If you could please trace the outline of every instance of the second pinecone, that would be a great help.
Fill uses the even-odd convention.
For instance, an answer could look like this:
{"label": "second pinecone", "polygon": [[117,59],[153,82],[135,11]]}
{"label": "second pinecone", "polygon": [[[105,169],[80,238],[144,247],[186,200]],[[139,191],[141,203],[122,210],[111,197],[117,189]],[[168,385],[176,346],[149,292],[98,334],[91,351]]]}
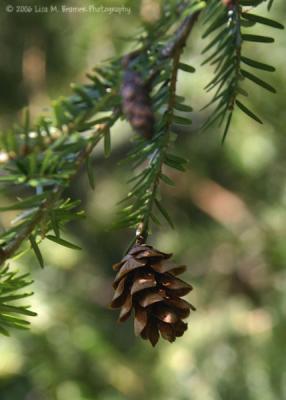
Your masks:
{"label": "second pinecone", "polygon": [[[139,73],[126,66],[121,91],[123,111],[127,119],[135,131],[147,139],[151,139],[154,132],[154,125],[155,121],[151,103],[150,90],[147,84],[142,79]],[[124,64],[128,65],[127,60]]]}

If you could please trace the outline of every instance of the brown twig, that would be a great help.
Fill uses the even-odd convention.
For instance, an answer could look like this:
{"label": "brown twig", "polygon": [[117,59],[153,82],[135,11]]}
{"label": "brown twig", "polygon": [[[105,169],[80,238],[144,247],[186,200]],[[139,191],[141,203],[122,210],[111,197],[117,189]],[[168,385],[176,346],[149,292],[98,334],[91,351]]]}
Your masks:
{"label": "brown twig", "polygon": [[[165,142],[164,147],[167,146],[169,139],[169,129],[173,121],[173,115],[172,111],[174,107],[176,94],[177,81],[180,59],[188,38],[201,11],[201,9],[185,18],[175,33],[173,38],[168,42],[161,52],[161,58],[173,58],[173,65],[172,74],[170,80],[170,94],[167,111],[168,116],[168,120],[165,138],[164,141]],[[155,180],[152,187],[152,195],[149,201],[148,210],[143,220],[139,225],[137,229],[136,236],[146,241],[149,229],[149,219],[156,196],[161,173],[164,160],[162,156],[161,157]]]}
{"label": "brown twig", "polygon": [[161,52],[161,57],[164,58],[174,57],[174,56],[178,49],[182,51],[186,43],[187,39],[191,32],[200,14],[201,10],[199,10],[194,13],[186,17],[178,28],[174,35],[174,36],[166,45]]}

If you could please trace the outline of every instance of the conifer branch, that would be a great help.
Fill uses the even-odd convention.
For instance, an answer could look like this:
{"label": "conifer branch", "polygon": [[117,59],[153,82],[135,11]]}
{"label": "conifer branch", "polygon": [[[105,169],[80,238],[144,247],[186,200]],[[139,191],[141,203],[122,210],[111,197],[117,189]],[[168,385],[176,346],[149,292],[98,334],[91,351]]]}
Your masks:
{"label": "conifer branch", "polygon": [[173,59],[172,72],[169,87],[169,95],[168,106],[166,112],[167,118],[165,128],[165,133],[159,153],[156,154],[158,158],[156,172],[153,178],[154,180],[150,189],[151,193],[147,203],[146,210],[143,221],[139,225],[137,235],[146,241],[149,229],[149,220],[154,206],[159,185],[167,149],[169,145],[170,137],[170,132],[173,121],[174,113],[174,109],[176,101],[176,90],[180,59],[187,39],[195,22],[198,18],[199,12],[198,12],[186,18],[182,25],[178,30],[175,36],[175,40],[170,47],[168,44],[163,52],[162,51],[163,56],[171,55]]}
{"label": "conifer branch", "polygon": [[241,96],[248,97],[248,93],[243,86],[244,81],[248,79],[263,88],[273,93],[277,92],[273,87],[263,80],[249,72],[244,70],[243,64],[261,70],[271,72],[275,71],[275,68],[244,56],[242,53],[244,42],[265,43],[271,43],[275,40],[271,37],[244,33],[243,28],[248,29],[257,24],[261,24],[278,29],[284,29],[283,25],[273,20],[252,14],[249,9],[243,8],[249,6],[256,7],[263,1],[233,0],[211,0],[205,16],[205,23],[207,26],[202,38],[206,38],[215,33],[215,37],[211,40],[205,48],[202,53],[213,51],[202,64],[208,63],[216,68],[214,77],[205,88],[208,91],[216,90],[212,99],[204,108],[214,106],[213,110],[203,126],[203,130],[213,125],[224,126],[223,131],[222,142],[224,141],[229,130],[234,110],[238,108],[248,116],[261,124],[262,120],[251,111],[240,99]]}
{"label": "conifer branch", "polygon": [[[18,231],[14,239],[9,242],[6,246],[2,246],[0,256],[0,265],[3,265],[7,259],[11,258],[17,251],[25,240],[27,240],[34,230],[46,216],[49,211],[54,208],[55,204],[60,198],[67,185],[77,174],[95,147],[115,121],[119,118],[119,111],[118,109],[114,111],[113,116],[110,120],[97,126],[92,138],[86,145],[78,155],[74,161],[76,167],[72,174],[69,177],[69,182],[62,185],[58,185],[54,186],[45,199],[44,199],[27,224],[24,224],[23,228]],[[48,225],[45,231],[40,231],[43,239],[49,229]]]}
{"label": "conifer branch", "polygon": [[20,275],[14,272],[9,271],[8,266],[0,270],[0,333],[6,336],[9,336],[9,328],[24,329],[28,329],[30,323],[26,319],[26,317],[33,317],[37,314],[29,310],[27,306],[17,304],[18,301],[26,298],[32,295],[32,292],[18,292],[20,291],[32,283],[28,274]]}
{"label": "conifer branch", "polygon": [[[155,134],[153,138],[150,142],[139,141],[138,146],[138,150],[133,150],[128,160],[136,160],[133,166],[137,168],[139,164],[147,165],[135,178],[135,184],[126,199],[127,201],[135,197],[131,205],[124,208],[121,214],[121,218],[117,222],[117,226],[137,227],[136,238],[140,241],[146,241],[150,228],[150,218],[157,224],[159,223],[158,219],[155,215],[154,205],[156,205],[159,211],[171,226],[173,227],[171,219],[162,204],[159,194],[159,187],[162,182],[173,185],[172,180],[162,172],[165,165],[183,171],[186,160],[170,154],[169,149],[171,143],[172,129],[172,125],[177,122],[189,125],[191,120],[175,115],[176,104],[178,110],[189,111],[188,106],[181,104],[181,100],[176,94],[176,85],[179,68],[189,72],[193,72],[193,68],[180,62],[184,47],[197,19],[203,8],[202,3],[194,3],[189,15],[184,19],[170,39],[166,43],[160,52],[161,63],[158,69],[161,70],[164,64],[164,69],[168,69],[168,74],[170,77],[167,81],[168,85],[164,82],[158,91],[153,97],[154,108],[158,110],[158,121]],[[159,106],[155,103],[159,100]],[[163,105],[163,111],[159,112]],[[140,153],[142,158],[138,160]]]}
{"label": "conifer branch", "polygon": [[[274,88],[246,67],[260,71],[273,72],[276,68],[245,56],[243,42],[268,43],[275,41],[272,37],[248,33],[254,25],[259,24],[275,29],[284,29],[279,22],[252,13],[252,9],[266,0],[188,0],[164,2],[162,17],[142,34],[135,37],[135,50],[94,69],[88,76],[90,83],[83,85],[73,85],[73,95],[68,98],[61,98],[53,104],[54,117],[40,117],[31,127],[29,113],[25,113],[24,123],[0,135],[0,158],[1,168],[0,181],[9,194],[13,188],[26,195],[15,203],[0,207],[0,211],[22,210],[11,227],[0,233],[0,265],[4,265],[9,258],[19,254],[25,241],[29,243],[42,268],[45,264],[38,245],[45,238],[73,249],[78,249],[77,245],[68,242],[61,237],[61,230],[66,223],[73,219],[82,217],[82,212],[78,210],[79,202],[64,198],[63,191],[68,188],[82,166],[86,164],[90,185],[94,188],[93,172],[90,161],[91,154],[96,145],[103,139],[105,156],[109,156],[111,152],[111,142],[110,129],[119,118],[125,118],[139,135],[135,138],[132,150],[123,161],[128,164],[136,174],[130,178],[131,188],[126,198],[121,201],[125,204],[115,224],[118,228],[137,228],[135,240],[152,258],[152,247],[143,245],[151,231],[151,222],[160,225],[159,214],[173,227],[173,223],[160,196],[161,184],[176,185],[166,173],[166,167],[185,172],[187,160],[173,152],[174,133],[173,129],[175,125],[191,126],[189,115],[192,109],[177,92],[177,82],[179,70],[189,73],[196,71],[193,67],[181,61],[185,45],[200,14],[204,12],[206,29],[203,37],[208,38],[214,34],[202,53],[212,51],[205,61],[215,67],[214,77],[206,87],[207,91],[216,90],[208,106],[215,106],[204,127],[217,123],[224,126],[223,141],[230,127],[233,113],[237,109],[258,122],[263,122],[240,99],[249,96],[243,85],[247,80],[270,92],[275,92]],[[7,297],[5,293],[10,290],[14,292],[26,286],[28,282],[25,276],[17,277],[5,267],[0,270],[0,333],[8,334],[6,327],[25,327],[27,322],[12,315],[35,315],[24,307],[8,306],[7,302],[22,298],[29,294],[12,294]],[[272,7],[273,1],[267,0],[268,8]],[[150,331],[145,334],[150,338]]]}
{"label": "conifer branch", "polygon": [[[50,211],[60,199],[63,191],[88,157],[97,142],[100,135],[95,134],[95,139],[86,139],[76,132],[88,132],[95,126],[100,126],[99,131],[104,131],[111,119],[107,117],[91,120],[96,113],[108,111],[112,108],[117,108],[115,121],[121,115],[120,100],[118,96],[119,84],[118,75],[121,65],[121,58],[112,60],[108,67],[97,67],[94,74],[88,76],[93,84],[81,86],[75,84],[73,88],[75,95],[68,99],[63,98],[54,103],[55,122],[41,117],[33,130],[30,126],[30,118],[27,112],[23,126],[1,136],[2,156],[6,154],[6,164],[3,169],[9,171],[10,175],[4,173],[0,178],[2,182],[9,184],[13,179],[15,184],[37,188],[37,194],[10,207],[2,208],[2,210],[17,209],[24,209],[23,213],[18,217],[19,224],[1,234],[1,249],[0,260],[1,264],[14,255],[19,249],[24,241],[33,235],[43,237],[51,228],[51,221],[47,220]],[[182,45],[185,37],[193,22],[187,18],[178,30],[171,48]],[[168,30],[176,21],[171,13],[164,26],[153,27],[164,36]],[[153,44],[151,39],[143,40],[143,44],[137,53],[145,52]],[[55,149],[60,149],[65,157],[58,156],[54,162],[52,155]],[[60,173],[45,173],[47,169],[56,170],[61,169]],[[184,2],[181,11],[188,8],[188,3]],[[37,246],[38,239],[30,242]],[[65,164],[65,159],[72,159]],[[50,169],[48,164],[55,164]],[[38,196],[38,190],[43,193]],[[10,174],[14,169],[14,176]],[[43,220],[46,225],[40,224]],[[74,155],[70,154],[74,149]],[[36,173],[39,168],[40,174]],[[34,248],[37,253],[40,251]]]}

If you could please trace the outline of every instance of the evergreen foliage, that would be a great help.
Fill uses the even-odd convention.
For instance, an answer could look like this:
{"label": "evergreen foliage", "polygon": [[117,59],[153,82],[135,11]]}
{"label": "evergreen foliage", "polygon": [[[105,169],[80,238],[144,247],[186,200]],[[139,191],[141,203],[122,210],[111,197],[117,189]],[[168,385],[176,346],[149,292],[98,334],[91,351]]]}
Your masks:
{"label": "evergreen foliage", "polygon": [[[63,228],[68,221],[85,216],[78,201],[66,198],[64,192],[81,168],[86,167],[91,188],[96,190],[91,159],[94,148],[103,140],[105,157],[111,156],[112,128],[117,121],[126,117],[123,111],[121,94],[124,71],[124,61],[128,56],[130,72],[140,75],[144,88],[149,91],[154,119],[154,130],[150,139],[143,136],[135,136],[131,151],[122,162],[127,163],[135,174],[129,179],[130,189],[121,203],[118,217],[114,224],[116,228],[137,228],[132,245],[138,237],[146,239],[152,228],[151,224],[160,225],[161,216],[173,228],[174,224],[160,195],[161,184],[175,185],[166,171],[171,168],[184,172],[188,161],[176,153],[174,125],[190,126],[191,122],[189,115],[192,109],[177,92],[177,78],[179,70],[194,74],[194,68],[182,61],[183,49],[195,23],[201,16],[204,29],[203,36],[208,42],[202,53],[208,53],[204,63],[214,66],[214,77],[206,86],[207,91],[215,91],[209,104],[212,108],[211,114],[204,124],[203,129],[217,124],[223,127],[223,141],[230,129],[233,114],[238,109],[257,122],[262,122],[245,100],[248,96],[243,83],[248,81],[259,86],[265,91],[275,93],[273,86],[259,76],[260,72],[274,72],[276,68],[262,61],[253,59],[244,52],[244,44],[250,42],[267,46],[275,40],[271,36],[252,33],[256,25],[262,25],[271,33],[271,29],[284,29],[281,24],[271,19],[263,17],[252,10],[265,1],[232,0],[228,1],[213,0],[166,1],[160,18],[155,24],[146,26],[134,39],[135,50],[122,57],[116,58],[94,68],[93,74],[88,75],[89,83],[82,85],[72,85],[73,95],[68,98],[61,98],[53,103],[53,114],[50,118],[40,117],[35,123],[31,123],[28,110],[24,114],[23,122],[7,132],[3,132],[0,137],[1,181],[2,191],[16,198],[9,206],[1,207],[0,212],[20,210],[11,226],[1,232],[0,237],[1,250],[0,261],[3,266],[0,272],[0,333],[7,334],[10,327],[25,328],[28,323],[21,317],[34,315],[27,307],[14,305],[14,302],[30,294],[16,294],[29,283],[27,276],[18,276],[8,270],[6,263],[8,259],[18,256],[29,248],[33,250],[40,266],[45,267],[40,248],[41,241],[46,238],[60,245],[75,249],[79,247],[63,238]],[[267,2],[269,11],[273,4],[271,0]]]}

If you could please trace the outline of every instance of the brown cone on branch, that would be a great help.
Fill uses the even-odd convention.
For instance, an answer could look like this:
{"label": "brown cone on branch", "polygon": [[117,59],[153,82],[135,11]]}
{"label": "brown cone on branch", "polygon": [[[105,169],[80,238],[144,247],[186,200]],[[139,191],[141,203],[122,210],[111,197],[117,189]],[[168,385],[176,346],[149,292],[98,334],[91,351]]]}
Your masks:
{"label": "brown cone on branch", "polygon": [[160,336],[167,341],[172,342],[178,337],[183,335],[187,328],[187,324],[183,320],[189,316],[191,310],[196,310],[190,303],[180,297],[187,295],[192,290],[192,286],[176,277],[186,270],[184,266],[178,266],[169,259],[173,255],[161,252],[146,244],[136,244],[122,260],[120,263],[114,265],[113,268],[117,273],[115,277],[113,286],[115,290],[111,305],[112,308],[120,308],[119,322],[122,322],[128,319],[134,309],[134,329],[136,335],[150,341],[154,347],[157,343]]}
{"label": "brown cone on branch", "polygon": [[131,125],[136,132],[148,139],[152,138],[153,134],[155,121],[151,103],[149,83],[144,82],[140,74],[136,71],[130,68],[129,64],[131,60],[128,56],[123,61],[123,66],[125,70],[121,87],[122,105],[123,112]]}

